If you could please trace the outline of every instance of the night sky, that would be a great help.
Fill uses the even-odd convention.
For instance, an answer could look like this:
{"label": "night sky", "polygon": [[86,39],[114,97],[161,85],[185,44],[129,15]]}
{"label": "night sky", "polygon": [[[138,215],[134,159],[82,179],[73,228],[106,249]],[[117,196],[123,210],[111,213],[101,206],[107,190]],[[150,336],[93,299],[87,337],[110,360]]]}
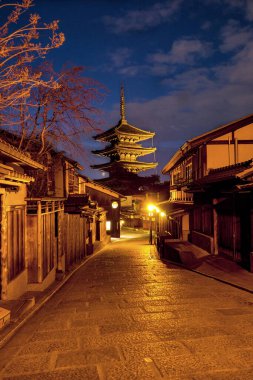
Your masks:
{"label": "night sky", "polygon": [[[86,75],[104,84],[108,89],[108,94],[103,103],[98,105],[103,112],[103,130],[109,129],[119,121],[119,95],[121,81],[125,87],[127,121],[137,127],[157,132],[153,143],[157,148],[156,158],[159,163],[158,174],[174,152],[188,139],[223,124],[247,115],[253,112],[253,0],[171,0],[167,1],[139,0],[35,0],[36,5],[31,12],[38,12],[44,21],[60,20],[60,29],[65,33],[66,41],[62,47],[50,53],[47,58],[53,62],[57,70],[66,62],[87,67]],[[89,165],[106,161],[93,155],[89,151],[104,147],[87,136],[85,143],[87,154],[84,161],[85,173],[92,178],[101,178],[101,172],[89,169]],[[151,169],[146,175],[155,174]],[[154,157],[150,155],[148,159],[153,162]]]}

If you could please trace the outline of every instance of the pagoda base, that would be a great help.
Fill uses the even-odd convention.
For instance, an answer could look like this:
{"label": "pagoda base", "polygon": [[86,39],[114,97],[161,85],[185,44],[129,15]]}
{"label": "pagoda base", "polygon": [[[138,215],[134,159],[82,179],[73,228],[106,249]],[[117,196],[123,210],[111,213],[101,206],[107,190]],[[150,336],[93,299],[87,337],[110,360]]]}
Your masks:
{"label": "pagoda base", "polygon": [[127,173],[118,177],[114,176],[100,179],[94,181],[102,184],[123,195],[132,195],[143,192],[148,192],[149,188],[156,184],[160,182],[158,175],[153,175],[145,177],[137,176],[139,175],[131,173]]}

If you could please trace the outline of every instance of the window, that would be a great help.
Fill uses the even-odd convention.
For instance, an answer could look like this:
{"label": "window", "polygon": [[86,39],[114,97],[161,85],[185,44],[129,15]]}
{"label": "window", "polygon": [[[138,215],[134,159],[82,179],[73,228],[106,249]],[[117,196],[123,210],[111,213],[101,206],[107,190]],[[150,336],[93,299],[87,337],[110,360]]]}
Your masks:
{"label": "window", "polygon": [[25,260],[24,237],[24,226],[25,206],[16,206],[10,208],[7,212],[7,229],[8,233],[7,240],[8,269],[8,281],[11,281],[13,279],[25,269]]}
{"label": "window", "polygon": [[53,195],[55,191],[55,172],[53,164],[51,162],[51,164],[47,166],[47,191],[48,195]]}
{"label": "window", "polygon": [[185,180],[188,182],[192,180],[192,164],[190,164],[186,166],[185,169]]}
{"label": "window", "polygon": [[78,177],[75,168],[69,168],[68,171],[68,185],[69,189],[68,189],[70,194],[77,193],[77,195],[79,190],[78,181]]}

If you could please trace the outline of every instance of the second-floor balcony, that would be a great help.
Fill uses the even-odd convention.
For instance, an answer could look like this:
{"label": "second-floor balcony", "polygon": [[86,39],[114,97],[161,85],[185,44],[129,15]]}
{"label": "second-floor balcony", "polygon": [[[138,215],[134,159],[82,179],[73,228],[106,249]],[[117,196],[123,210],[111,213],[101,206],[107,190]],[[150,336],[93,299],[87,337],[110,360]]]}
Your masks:
{"label": "second-floor balcony", "polygon": [[191,183],[193,182],[193,177],[185,178],[187,177],[179,177],[175,180],[176,179],[173,179],[173,183],[171,184],[171,188],[180,188],[184,186],[186,186]]}

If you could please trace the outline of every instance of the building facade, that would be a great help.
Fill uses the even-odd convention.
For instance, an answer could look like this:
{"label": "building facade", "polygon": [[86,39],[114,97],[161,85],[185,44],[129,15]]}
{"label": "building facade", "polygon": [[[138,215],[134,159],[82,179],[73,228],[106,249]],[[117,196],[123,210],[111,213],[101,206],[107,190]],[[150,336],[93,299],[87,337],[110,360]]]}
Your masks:
{"label": "building facade", "polygon": [[224,254],[241,263],[246,268],[250,268],[250,252],[252,252],[252,192],[251,188],[252,178],[253,136],[253,114],[222,126],[188,141],[181,147],[163,168],[163,174],[169,174],[171,182],[170,187],[170,199],[163,204],[169,214],[169,223],[174,224],[174,229],[178,232],[176,237],[188,240],[213,254]]}
{"label": "building facade", "polygon": [[120,224],[121,202],[125,197],[116,191],[111,189],[84,176],[80,176],[80,187],[81,191],[88,195],[96,204],[101,206],[106,213],[106,217],[100,216],[96,223],[95,230],[95,235],[100,237],[101,239],[105,239],[108,235],[116,238],[120,237],[120,231],[121,227]]}
{"label": "building facade", "polygon": [[13,299],[17,298],[27,290],[29,274],[29,246],[27,218],[26,219],[27,209],[27,204],[26,200],[27,194],[27,186],[36,180],[28,173],[31,169],[43,172],[47,169],[41,164],[32,159],[29,154],[24,153],[2,139],[0,139],[0,218],[1,222],[0,239],[0,300]]}
{"label": "building facade", "polygon": [[[0,218],[1,222],[0,251],[0,301],[15,299],[30,291],[43,291],[57,279],[62,277],[86,257],[110,241],[111,231],[106,232],[106,227],[111,218],[110,214],[112,202],[117,200],[120,210],[120,198],[119,194],[92,182],[84,186],[84,177],[79,173],[83,169],[77,162],[62,154],[54,151],[48,151],[40,163],[31,158],[31,154],[22,152],[4,140],[0,138]],[[119,223],[119,217],[113,221]]]}

